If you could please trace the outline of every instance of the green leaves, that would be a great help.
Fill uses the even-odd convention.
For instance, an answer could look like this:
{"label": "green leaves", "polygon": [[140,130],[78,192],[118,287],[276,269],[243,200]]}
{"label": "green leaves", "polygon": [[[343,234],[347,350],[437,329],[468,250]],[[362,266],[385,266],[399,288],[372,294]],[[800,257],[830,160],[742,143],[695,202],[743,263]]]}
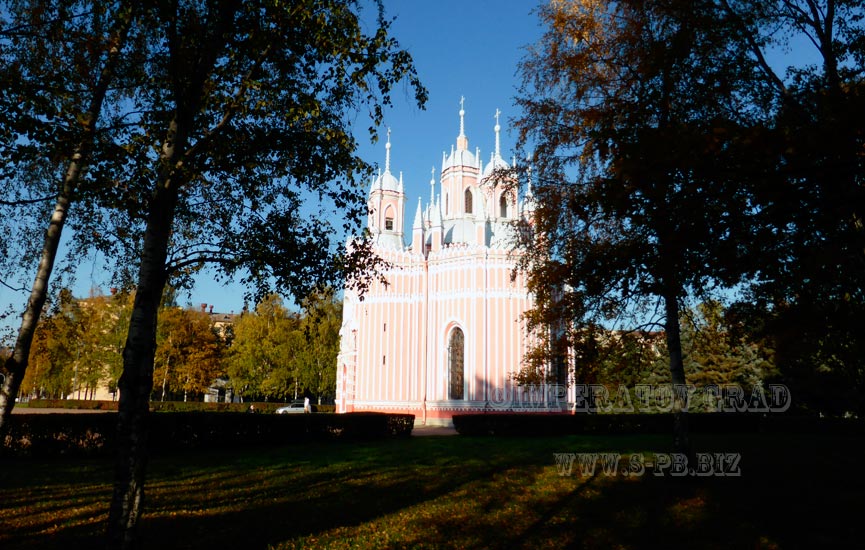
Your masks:
{"label": "green leaves", "polygon": [[341,303],[335,299],[332,292],[328,290],[311,294],[304,302],[302,314],[292,313],[285,309],[278,295],[268,295],[259,303],[254,312],[245,313],[234,326],[234,339],[227,357],[229,386],[246,400],[257,399],[292,400],[308,395],[319,398],[333,397],[335,390],[337,356],[339,348],[339,329],[341,325]]}

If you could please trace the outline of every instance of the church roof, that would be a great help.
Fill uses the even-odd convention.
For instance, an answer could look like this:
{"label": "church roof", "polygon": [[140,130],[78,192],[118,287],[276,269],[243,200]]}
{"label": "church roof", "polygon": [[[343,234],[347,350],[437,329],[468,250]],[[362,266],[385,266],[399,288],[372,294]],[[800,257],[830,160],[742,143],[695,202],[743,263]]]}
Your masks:
{"label": "church roof", "polygon": [[466,149],[458,149],[454,150],[452,149],[451,153],[445,160],[442,167],[442,171],[450,167],[463,166],[469,166],[473,167],[477,166],[477,161],[473,153]]}
{"label": "church roof", "polygon": [[491,159],[486,165],[483,170],[482,177],[487,177],[491,174],[497,169],[506,169],[510,168],[506,161],[500,156],[493,153],[491,155]]}

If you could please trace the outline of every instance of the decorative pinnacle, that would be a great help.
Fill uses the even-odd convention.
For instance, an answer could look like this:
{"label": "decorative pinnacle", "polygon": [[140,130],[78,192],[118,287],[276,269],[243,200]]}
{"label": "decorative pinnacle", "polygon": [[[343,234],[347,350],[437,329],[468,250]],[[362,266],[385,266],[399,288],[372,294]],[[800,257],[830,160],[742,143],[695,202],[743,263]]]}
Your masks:
{"label": "decorative pinnacle", "polygon": [[430,181],[431,189],[431,197],[430,202],[431,206],[434,202],[435,190],[435,180],[434,176],[435,170],[434,165],[431,169],[431,177]]}
{"label": "decorative pinnacle", "polygon": [[500,132],[499,117],[501,112],[497,107],[495,114],[496,124],[494,128],[495,134],[495,156],[500,158]]}
{"label": "decorative pinnacle", "polygon": [[460,117],[460,132],[459,136],[462,137],[465,135],[464,130],[464,117],[465,113],[464,108],[464,103],[465,99],[464,96],[461,96],[460,103],[460,109],[459,113]]}
{"label": "decorative pinnacle", "polygon": [[413,225],[413,229],[419,229],[423,227],[423,222],[421,204],[421,200],[418,196],[418,204]]}
{"label": "decorative pinnacle", "polygon": [[390,173],[390,151],[391,147],[390,138],[391,130],[388,126],[387,133],[386,153],[385,166],[385,173]]}

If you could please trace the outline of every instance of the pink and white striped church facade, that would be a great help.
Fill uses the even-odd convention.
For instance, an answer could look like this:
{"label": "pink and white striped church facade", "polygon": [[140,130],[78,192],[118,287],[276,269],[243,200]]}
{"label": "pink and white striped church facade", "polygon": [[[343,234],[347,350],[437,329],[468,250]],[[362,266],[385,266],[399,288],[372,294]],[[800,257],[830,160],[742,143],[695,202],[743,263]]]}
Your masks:
{"label": "pink and white striped church facade", "polygon": [[[374,179],[370,188],[368,226],[375,243],[375,250],[390,266],[384,273],[387,285],[375,281],[361,299],[349,288],[345,292],[337,382],[337,412],[372,411],[413,413],[418,424],[449,424],[454,413],[489,411],[514,389],[511,375],[519,370],[531,340],[521,316],[533,303],[521,272],[513,278],[516,259],[513,247],[517,219],[530,220],[534,209],[530,186],[521,201],[516,185],[508,185],[491,176],[496,169],[509,167],[500,154],[498,119],[495,126],[495,149],[488,164],[481,163],[479,149],[471,153],[464,130],[464,110],[460,110],[460,133],[449,155],[444,154],[437,185],[433,175],[429,203],[423,208],[419,197],[412,225],[406,226],[404,212],[406,199],[402,179],[390,172],[391,143],[388,135],[384,172]],[[410,230],[410,245],[404,242]]]}

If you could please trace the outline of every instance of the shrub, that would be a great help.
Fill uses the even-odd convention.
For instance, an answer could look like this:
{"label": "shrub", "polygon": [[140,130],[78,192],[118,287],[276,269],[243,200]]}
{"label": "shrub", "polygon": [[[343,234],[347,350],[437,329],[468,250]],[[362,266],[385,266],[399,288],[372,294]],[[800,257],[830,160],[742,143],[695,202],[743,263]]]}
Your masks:
{"label": "shrub", "polygon": [[[279,408],[287,405],[289,403],[271,402],[257,402],[235,403],[191,401],[187,402],[177,401],[151,401],[150,410],[156,412],[247,412],[253,405],[256,412],[266,414],[273,413]],[[26,404],[30,408],[46,408],[92,410],[118,411],[118,401],[43,399],[33,399]],[[335,405],[318,405],[312,404],[312,412],[326,412],[331,413],[335,412]],[[20,407],[25,404],[17,404],[16,407]]]}
{"label": "shrub", "polygon": [[[453,420],[457,432],[462,435],[548,436],[586,434],[632,434],[673,433],[673,417],[669,414],[568,414],[482,413],[476,414],[454,415]],[[797,415],[738,413],[692,413],[688,415],[689,430],[695,433],[748,433],[771,432],[808,433],[860,434],[865,433],[865,423],[855,419],[831,419]]]}
{"label": "shrub", "polygon": [[112,446],[116,429],[116,414],[15,414],[9,418],[0,450],[0,454],[7,456],[58,456],[70,454],[81,455],[94,455],[103,454]]}
{"label": "shrub", "polygon": [[117,401],[95,400],[63,399],[31,399],[28,403],[29,408],[45,408],[68,409],[91,410],[116,411],[119,404]]}
{"label": "shrub", "polygon": [[[280,415],[231,412],[174,412],[149,415],[151,451],[163,451],[181,449],[208,449],[243,446],[274,445],[331,439],[362,440],[393,437],[406,437],[410,435],[414,420],[414,415],[371,413]],[[114,450],[117,416],[112,414],[62,414],[17,414],[10,417],[7,432],[0,447],[0,455],[7,456],[101,455]]]}

